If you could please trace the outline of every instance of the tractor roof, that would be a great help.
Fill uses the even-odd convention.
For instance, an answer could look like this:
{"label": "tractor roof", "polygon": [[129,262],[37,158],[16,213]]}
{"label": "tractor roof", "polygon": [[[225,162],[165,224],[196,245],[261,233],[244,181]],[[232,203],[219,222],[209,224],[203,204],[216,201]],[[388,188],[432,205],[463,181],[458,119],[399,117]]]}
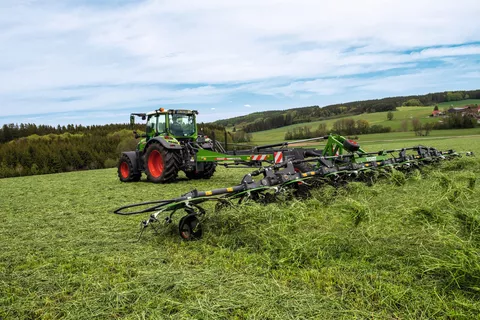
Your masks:
{"label": "tractor roof", "polygon": [[198,111],[196,110],[174,109],[168,109],[160,108],[157,110],[155,110],[147,113],[148,116],[156,114],[188,114],[198,114]]}

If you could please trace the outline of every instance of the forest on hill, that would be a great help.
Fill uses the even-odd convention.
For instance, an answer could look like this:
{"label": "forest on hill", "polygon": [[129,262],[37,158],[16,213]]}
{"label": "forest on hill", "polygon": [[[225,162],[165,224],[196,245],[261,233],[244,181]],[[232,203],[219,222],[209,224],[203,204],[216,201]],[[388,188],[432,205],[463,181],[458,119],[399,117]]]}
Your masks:
{"label": "forest on hill", "polygon": [[444,102],[465,100],[468,99],[480,99],[480,88],[478,90],[430,93],[422,95],[401,96],[370,100],[360,101],[356,101],[340,104],[329,105],[324,107],[314,106],[281,110],[257,112],[242,116],[216,121],[213,123],[227,127],[234,127],[236,132],[239,128],[247,133],[262,131],[300,123],[304,123],[356,115],[364,113],[369,113],[390,111],[394,111],[401,106],[426,106],[439,104]]}

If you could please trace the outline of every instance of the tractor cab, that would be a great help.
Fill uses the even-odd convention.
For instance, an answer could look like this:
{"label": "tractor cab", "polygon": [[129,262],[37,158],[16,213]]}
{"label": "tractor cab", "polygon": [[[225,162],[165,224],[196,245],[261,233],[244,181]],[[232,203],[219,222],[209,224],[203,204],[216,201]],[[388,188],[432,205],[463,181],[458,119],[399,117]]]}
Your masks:
{"label": "tractor cab", "polygon": [[147,119],[146,132],[146,136],[147,140],[157,136],[172,137],[178,140],[195,140],[197,137],[196,118],[197,110],[166,110],[160,107],[160,109],[146,114]]}
{"label": "tractor cab", "polygon": [[147,122],[146,125],[145,134],[140,136],[143,138],[139,143],[138,149],[143,151],[143,148],[150,139],[157,137],[162,137],[166,140],[172,143],[179,143],[179,141],[194,141],[197,139],[198,135],[196,123],[196,116],[199,112],[195,110],[167,110],[161,107],[160,109],[146,113],[132,113],[130,117],[130,121],[132,128],[135,122],[135,116],[140,117]]}

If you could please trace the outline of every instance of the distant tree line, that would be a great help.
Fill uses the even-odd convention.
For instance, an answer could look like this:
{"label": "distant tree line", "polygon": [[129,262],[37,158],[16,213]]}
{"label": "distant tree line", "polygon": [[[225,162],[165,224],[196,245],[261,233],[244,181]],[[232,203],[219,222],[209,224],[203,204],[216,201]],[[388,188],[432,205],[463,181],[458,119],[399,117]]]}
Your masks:
{"label": "distant tree line", "polygon": [[293,113],[287,113],[285,114],[275,115],[268,117],[256,119],[256,120],[244,126],[243,129],[246,133],[261,131],[287,126],[293,124]]}
{"label": "distant tree line", "polygon": [[[126,129],[131,130],[130,124],[117,124],[95,125],[91,125],[87,126],[70,124],[61,126],[38,125],[29,123],[23,124],[25,123],[17,124],[12,123],[10,124],[4,124],[0,129],[0,143],[3,143],[17,139],[34,135],[42,136],[52,134],[65,134],[63,133],[77,134],[81,133],[86,134],[99,135],[99,136]],[[145,124],[136,124],[134,127],[135,130],[140,131],[145,129]]]}
{"label": "distant tree line", "polygon": [[472,128],[476,127],[477,123],[477,119],[471,114],[464,114],[464,115],[456,113],[451,113],[446,117],[442,119],[442,122],[436,122],[434,128],[437,129],[455,129],[468,128]]}
{"label": "distant tree line", "polygon": [[[338,134],[350,136],[353,135],[375,133],[386,133],[391,132],[391,127],[388,127],[380,125],[372,125],[366,120],[360,119],[355,121],[354,119],[348,118],[340,119],[334,122],[331,131]],[[291,130],[288,130],[285,134],[285,139],[287,140],[312,138],[327,135],[329,132],[326,123],[320,123],[318,127],[314,130],[307,126],[295,127]]]}

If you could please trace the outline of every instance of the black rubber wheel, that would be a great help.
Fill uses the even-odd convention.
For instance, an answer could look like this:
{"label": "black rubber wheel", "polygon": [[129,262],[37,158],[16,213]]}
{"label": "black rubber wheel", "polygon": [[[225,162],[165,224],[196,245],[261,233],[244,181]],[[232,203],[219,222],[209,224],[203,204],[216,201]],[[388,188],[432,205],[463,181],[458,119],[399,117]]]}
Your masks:
{"label": "black rubber wheel", "polygon": [[202,226],[200,222],[196,216],[194,215],[189,215],[182,217],[179,223],[179,233],[182,238],[189,241],[192,240],[197,240],[201,238],[203,234]]}
{"label": "black rubber wheel", "polygon": [[188,179],[201,179],[202,177],[202,173],[204,172],[198,172],[194,170],[192,171],[185,171],[185,175],[186,175]]}
{"label": "black rubber wheel", "polygon": [[173,150],[169,150],[164,148],[158,143],[152,143],[147,149],[145,153],[145,170],[148,180],[149,180],[155,183],[166,183],[174,181],[177,177],[179,168],[178,159],[175,153],[178,151]]}
{"label": "black rubber wheel", "polygon": [[213,162],[205,162],[204,165],[204,171],[186,171],[185,173],[188,179],[210,179],[214,174],[216,170],[216,166],[217,164]]}
{"label": "black rubber wheel", "polygon": [[206,162],[204,166],[204,170],[202,173],[202,178],[205,179],[210,179],[214,174],[215,173],[217,164],[213,162]]}
{"label": "black rubber wheel", "polygon": [[350,152],[354,152],[358,151],[360,147],[358,143],[356,141],[352,140],[345,140],[343,143],[343,148],[348,151]]}
{"label": "black rubber wheel", "polygon": [[127,155],[123,154],[119,160],[117,166],[117,171],[120,181],[125,182],[135,182],[139,181],[141,177],[141,173],[134,173],[134,168],[132,163],[130,159]]}

